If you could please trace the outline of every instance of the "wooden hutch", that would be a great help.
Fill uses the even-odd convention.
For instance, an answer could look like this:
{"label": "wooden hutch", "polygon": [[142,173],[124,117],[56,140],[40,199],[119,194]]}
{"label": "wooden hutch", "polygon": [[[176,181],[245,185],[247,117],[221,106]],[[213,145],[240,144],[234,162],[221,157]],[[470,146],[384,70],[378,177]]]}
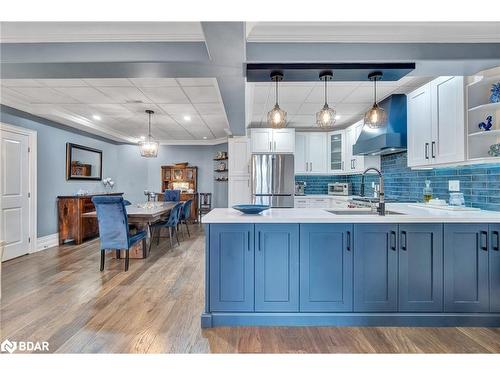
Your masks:
{"label": "wooden hutch", "polygon": [[[191,211],[191,220],[196,221],[198,217],[198,202],[197,179],[197,166],[191,166],[187,163],[177,163],[179,164],[171,165],[161,166],[161,183],[162,181],[161,192],[162,192],[168,189],[174,189],[181,190],[181,194],[180,198],[182,202],[191,199],[193,200]],[[158,198],[163,199],[163,193]]]}

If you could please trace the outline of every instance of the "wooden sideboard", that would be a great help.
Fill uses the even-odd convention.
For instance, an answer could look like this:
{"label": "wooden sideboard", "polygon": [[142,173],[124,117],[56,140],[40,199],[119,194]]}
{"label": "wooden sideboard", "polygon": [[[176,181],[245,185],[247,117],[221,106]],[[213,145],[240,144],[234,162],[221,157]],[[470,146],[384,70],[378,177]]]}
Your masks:
{"label": "wooden sideboard", "polygon": [[98,194],[79,196],[58,196],[58,213],[59,243],[60,245],[73,240],[77,245],[88,239],[97,237],[99,233],[97,219],[93,218],[81,217],[85,213],[95,211],[95,207],[91,200],[92,196],[111,195],[121,195],[124,193],[115,193],[105,194]]}

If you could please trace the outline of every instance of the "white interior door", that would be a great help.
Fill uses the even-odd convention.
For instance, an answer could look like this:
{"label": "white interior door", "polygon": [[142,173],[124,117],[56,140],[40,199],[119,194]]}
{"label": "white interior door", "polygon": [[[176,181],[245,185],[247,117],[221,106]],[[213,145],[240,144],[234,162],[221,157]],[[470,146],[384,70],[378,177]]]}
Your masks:
{"label": "white interior door", "polygon": [[1,217],[3,239],[5,242],[3,261],[10,259],[29,253],[29,155],[28,151],[29,143],[29,136],[2,129],[1,134]]}

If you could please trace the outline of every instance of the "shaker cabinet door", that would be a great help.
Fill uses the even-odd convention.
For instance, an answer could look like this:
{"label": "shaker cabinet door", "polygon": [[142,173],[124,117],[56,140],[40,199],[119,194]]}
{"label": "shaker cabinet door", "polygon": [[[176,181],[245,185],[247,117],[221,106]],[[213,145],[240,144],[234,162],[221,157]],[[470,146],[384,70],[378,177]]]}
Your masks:
{"label": "shaker cabinet door", "polygon": [[299,303],[299,224],[255,224],[255,239],[256,243],[255,256],[255,311],[266,312],[297,312]]}
{"label": "shaker cabinet door", "polygon": [[301,224],[300,233],[300,312],[337,312],[352,311],[353,306],[352,275],[353,260],[352,241],[352,224]]}
{"label": "shaker cabinet door", "polygon": [[443,308],[443,255],[442,234],[443,226],[439,224],[399,224],[399,311],[406,312],[441,312]]}
{"label": "shaker cabinet door", "polygon": [[500,312],[500,224],[493,224],[489,226],[489,231],[490,241],[489,256],[490,298],[490,312]]}
{"label": "shaker cabinet door", "polygon": [[398,268],[398,259],[397,238],[398,224],[354,224],[354,231],[354,312],[397,312]]}
{"label": "shaker cabinet door", "polygon": [[254,311],[254,224],[211,224],[209,236],[210,288],[210,311]]}
{"label": "shaker cabinet door", "polygon": [[489,312],[488,262],[488,224],[444,224],[444,290],[445,312]]}

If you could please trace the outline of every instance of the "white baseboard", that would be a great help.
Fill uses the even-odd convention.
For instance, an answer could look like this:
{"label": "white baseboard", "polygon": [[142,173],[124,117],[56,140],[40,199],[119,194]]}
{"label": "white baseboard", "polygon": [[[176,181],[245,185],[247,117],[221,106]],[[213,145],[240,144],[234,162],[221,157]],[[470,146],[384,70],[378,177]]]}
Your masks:
{"label": "white baseboard", "polygon": [[58,246],[59,242],[58,233],[53,234],[38,238],[37,241],[35,252],[36,252],[47,249],[51,247]]}

